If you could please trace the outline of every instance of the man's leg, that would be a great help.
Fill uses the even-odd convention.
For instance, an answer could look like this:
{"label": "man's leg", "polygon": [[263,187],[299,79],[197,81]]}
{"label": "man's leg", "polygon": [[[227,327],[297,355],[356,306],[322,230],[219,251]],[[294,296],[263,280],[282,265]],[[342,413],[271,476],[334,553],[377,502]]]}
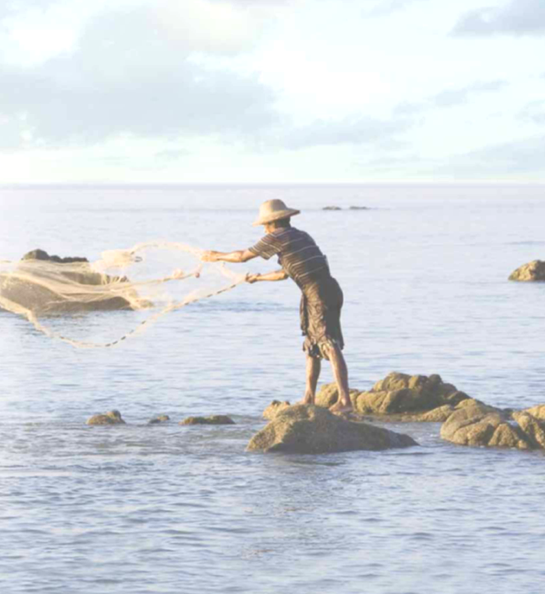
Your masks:
{"label": "man's leg", "polygon": [[348,369],[344,357],[340,348],[337,344],[333,344],[328,351],[329,359],[331,363],[335,380],[337,385],[339,396],[338,401],[328,409],[332,412],[349,412],[353,410],[352,404],[350,400],[348,378]]}
{"label": "man's leg", "polygon": [[314,404],[317,385],[321,369],[321,359],[307,355],[306,362],[306,386],[305,395],[302,404]]}

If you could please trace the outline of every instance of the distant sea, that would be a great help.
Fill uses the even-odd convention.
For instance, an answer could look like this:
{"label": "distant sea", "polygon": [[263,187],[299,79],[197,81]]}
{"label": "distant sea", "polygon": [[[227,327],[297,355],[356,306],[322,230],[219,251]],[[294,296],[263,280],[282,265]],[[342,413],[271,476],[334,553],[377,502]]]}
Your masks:
{"label": "distant sea", "polygon": [[[40,334],[24,319],[0,312],[0,590],[3,594],[278,593],[408,594],[513,593],[537,594],[545,589],[545,454],[460,447],[440,440],[438,424],[388,425],[417,439],[419,447],[383,452],[357,452],[316,456],[251,454],[244,451],[249,439],[266,423],[260,416],[272,399],[299,401],[304,390],[304,364],[298,320],[299,289],[289,282],[246,285],[168,315],[117,349],[80,350]],[[545,259],[545,185],[389,185],[307,186],[0,186],[0,260],[15,260],[36,247],[61,256],[84,256],[96,261],[104,251],[156,240],[181,242],[202,248],[228,251],[249,247],[259,239],[261,230],[251,225],[262,202],[275,197],[302,211],[292,224],[309,232],[325,253],[345,295],[343,322],[351,387],[364,390],[393,371],[428,375],[435,373],[471,396],[500,407],[525,408],[545,401],[545,284],[507,282],[512,270],[534,259]],[[142,312],[112,312],[62,317],[51,321],[58,332],[97,341],[126,332],[142,320]],[[229,414],[237,424],[223,427],[180,427],[177,422],[188,415]],[[93,413],[119,409],[128,424],[120,427],[88,427],[85,422]],[[277,265],[272,261],[252,261],[232,269],[266,272]],[[171,416],[171,424],[148,427],[147,421],[160,412]],[[325,364],[321,384],[332,381],[331,369]]]}

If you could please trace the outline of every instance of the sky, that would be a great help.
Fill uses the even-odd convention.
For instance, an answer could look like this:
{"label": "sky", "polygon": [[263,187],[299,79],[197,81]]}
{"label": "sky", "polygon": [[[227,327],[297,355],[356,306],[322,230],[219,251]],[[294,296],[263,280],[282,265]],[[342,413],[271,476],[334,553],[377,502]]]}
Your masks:
{"label": "sky", "polygon": [[229,0],[0,0],[0,183],[230,183],[545,182],[545,0]]}

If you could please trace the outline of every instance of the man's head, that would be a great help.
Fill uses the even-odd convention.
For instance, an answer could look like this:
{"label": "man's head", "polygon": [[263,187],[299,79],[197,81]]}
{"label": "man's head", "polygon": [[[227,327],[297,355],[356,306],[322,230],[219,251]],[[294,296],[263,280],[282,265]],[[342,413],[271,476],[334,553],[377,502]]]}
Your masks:
{"label": "man's head", "polygon": [[288,208],[282,200],[274,199],[265,202],[261,205],[258,219],[253,224],[254,226],[261,225],[267,225],[281,221],[286,221],[278,226],[289,226],[290,217],[299,214],[299,210]]}

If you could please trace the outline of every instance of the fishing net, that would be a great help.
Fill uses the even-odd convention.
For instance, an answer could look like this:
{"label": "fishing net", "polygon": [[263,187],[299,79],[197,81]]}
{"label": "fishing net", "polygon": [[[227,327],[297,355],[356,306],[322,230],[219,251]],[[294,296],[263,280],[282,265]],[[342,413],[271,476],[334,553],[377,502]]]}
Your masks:
{"label": "fishing net", "polygon": [[[129,337],[137,334],[166,314],[196,302],[231,290],[245,281],[246,274],[237,274],[222,263],[205,263],[200,260],[203,250],[180,243],[166,242],[149,242],[139,244],[129,249],[107,251],[102,254],[100,260],[91,263],[84,258],[60,258],[39,250],[31,252],[18,262],[0,261],[0,308],[26,318],[39,331],[52,338],[56,338],[79,348],[100,348],[117,346]],[[46,321],[55,317],[87,312],[124,310],[149,312],[147,316],[130,330],[113,340],[101,343],[71,338],[52,329]]]}

